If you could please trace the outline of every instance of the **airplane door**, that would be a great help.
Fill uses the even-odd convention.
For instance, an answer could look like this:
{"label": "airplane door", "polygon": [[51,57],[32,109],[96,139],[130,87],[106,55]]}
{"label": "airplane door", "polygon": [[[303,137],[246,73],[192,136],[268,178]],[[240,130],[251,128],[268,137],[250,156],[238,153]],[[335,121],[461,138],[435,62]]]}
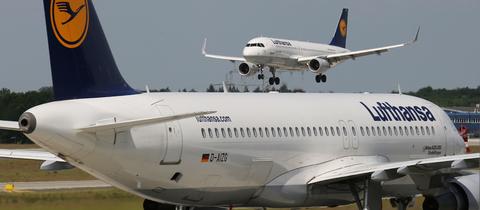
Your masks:
{"label": "airplane door", "polygon": [[[173,121],[165,123],[166,134],[166,141],[165,154],[161,160],[161,164],[179,164],[181,161],[182,150],[183,144],[183,138],[182,134],[181,127],[178,121]],[[168,106],[158,105],[157,108],[162,116],[173,115],[173,111]]]}
{"label": "airplane door", "polygon": [[[350,138],[346,135],[342,135],[341,135],[343,139],[343,147],[345,150],[350,149]],[[339,121],[339,125],[342,131],[342,134],[343,134],[343,128],[346,128],[346,123],[343,121]]]}
{"label": "airplane door", "polygon": [[359,147],[359,142],[358,135],[356,133],[356,126],[354,122],[350,120],[349,119],[348,124],[349,128],[346,129],[349,131],[350,135],[349,135],[351,139],[352,143],[352,148],[354,149],[358,149]]}

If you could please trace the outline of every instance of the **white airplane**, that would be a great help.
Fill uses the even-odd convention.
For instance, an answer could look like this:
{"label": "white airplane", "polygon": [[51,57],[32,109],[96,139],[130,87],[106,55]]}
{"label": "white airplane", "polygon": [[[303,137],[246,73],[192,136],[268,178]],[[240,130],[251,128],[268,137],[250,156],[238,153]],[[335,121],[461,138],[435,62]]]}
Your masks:
{"label": "white airplane", "polygon": [[335,35],[329,45],[309,42],[263,37],[253,38],[248,42],[243,50],[243,57],[237,57],[208,54],[206,51],[206,38],[202,49],[202,54],[207,57],[217,59],[228,60],[232,62],[240,62],[238,69],[240,75],[245,76],[251,76],[258,73],[258,79],[262,80],[265,78],[263,73],[264,69],[268,69],[272,73],[272,77],[269,78],[269,85],[280,84],[280,78],[276,77],[276,71],[280,69],[290,71],[303,71],[308,69],[316,75],[315,79],[317,83],[326,82],[327,78],[325,74],[328,70],[348,59],[355,59],[359,57],[375,54],[379,55],[392,49],[405,46],[415,42],[418,38],[419,29],[418,28],[415,38],[410,42],[377,48],[354,51],[346,49],[347,26],[348,10],[344,8],[337,27]]}
{"label": "white airplane", "polygon": [[360,209],[381,210],[381,198],[388,197],[403,210],[415,195],[424,194],[423,209],[479,209],[479,172],[467,170],[479,167],[480,154],[465,154],[465,145],[444,111],[433,103],[411,96],[392,94],[297,94],[263,93],[140,93],[131,88],[119,73],[91,1],[63,0],[59,4],[54,0],[44,0],[53,84],[56,101],[31,108],[21,115],[18,121],[0,121],[0,129],[21,132],[46,151],[0,150],[0,157],[45,160],[42,168],[58,170],[72,165],[116,187],[144,198],[144,210],[197,208],[268,207],[290,207],[335,206],[354,203]]}

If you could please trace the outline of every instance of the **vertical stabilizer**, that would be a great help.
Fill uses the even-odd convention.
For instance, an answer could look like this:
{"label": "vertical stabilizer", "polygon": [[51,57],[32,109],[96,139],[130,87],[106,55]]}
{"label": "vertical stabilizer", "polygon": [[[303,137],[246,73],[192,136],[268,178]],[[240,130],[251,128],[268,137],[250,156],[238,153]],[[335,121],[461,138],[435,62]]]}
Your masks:
{"label": "vertical stabilizer", "polygon": [[118,69],[91,0],[44,0],[44,4],[48,39],[53,86],[55,98],[57,100],[114,96],[136,94],[137,92],[130,87],[123,78]]}
{"label": "vertical stabilizer", "polygon": [[349,9],[345,8],[343,10],[339,21],[337,27],[335,34],[330,44],[331,45],[337,46],[339,47],[346,48],[346,43],[348,23],[348,10]]}

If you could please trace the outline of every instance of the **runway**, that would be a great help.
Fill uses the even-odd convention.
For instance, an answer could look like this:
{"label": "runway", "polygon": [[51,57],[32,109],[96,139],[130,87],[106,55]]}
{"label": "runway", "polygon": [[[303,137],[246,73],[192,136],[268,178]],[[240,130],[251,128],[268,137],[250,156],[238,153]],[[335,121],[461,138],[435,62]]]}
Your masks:
{"label": "runway", "polygon": [[468,142],[469,146],[480,146],[480,138],[471,138],[473,139],[468,139]]}
{"label": "runway", "polygon": [[5,185],[10,184],[14,185],[14,191],[37,190],[52,190],[69,189],[92,188],[104,188],[111,187],[111,185],[105,183],[99,180],[83,180],[81,181],[53,181],[31,182],[18,182],[0,183],[0,186],[3,191],[5,189]]}

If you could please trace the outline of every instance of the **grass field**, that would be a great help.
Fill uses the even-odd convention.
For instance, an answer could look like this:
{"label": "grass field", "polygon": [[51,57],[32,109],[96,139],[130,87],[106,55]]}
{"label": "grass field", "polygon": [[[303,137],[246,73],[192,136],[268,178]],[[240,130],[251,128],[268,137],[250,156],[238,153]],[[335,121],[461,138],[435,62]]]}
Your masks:
{"label": "grass field", "polygon": [[141,210],[143,199],[132,195],[128,193],[111,188],[106,189],[92,189],[72,190],[50,191],[26,192],[0,193],[0,210],[71,210]]}

